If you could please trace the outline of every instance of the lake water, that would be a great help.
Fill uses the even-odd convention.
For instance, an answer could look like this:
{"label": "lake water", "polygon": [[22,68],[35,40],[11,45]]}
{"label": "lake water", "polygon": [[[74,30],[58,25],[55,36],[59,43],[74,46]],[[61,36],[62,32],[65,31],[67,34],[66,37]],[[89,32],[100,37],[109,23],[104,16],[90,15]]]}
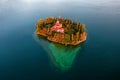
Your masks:
{"label": "lake water", "polygon": [[[119,37],[120,31],[120,0],[91,0],[87,1],[83,0],[56,0],[52,1],[48,0],[8,0],[0,0],[0,80],[120,80],[120,35]],[[35,25],[37,21],[41,18],[45,18],[50,16],[54,16],[56,17],[60,15],[65,18],[70,18],[76,20],[76,19],[85,24],[87,30],[88,36],[86,42],[76,47],[71,47],[73,46],[66,47],[62,45],[51,43],[38,36],[34,34],[35,30]]]}

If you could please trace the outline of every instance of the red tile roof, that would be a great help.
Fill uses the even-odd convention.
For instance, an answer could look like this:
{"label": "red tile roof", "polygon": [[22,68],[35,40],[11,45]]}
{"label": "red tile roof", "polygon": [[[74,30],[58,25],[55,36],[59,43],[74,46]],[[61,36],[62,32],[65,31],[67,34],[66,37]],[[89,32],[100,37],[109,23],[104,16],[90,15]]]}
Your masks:
{"label": "red tile roof", "polygon": [[64,28],[62,28],[62,24],[59,23],[59,21],[57,21],[54,26],[51,27],[51,30],[58,32],[64,33]]}

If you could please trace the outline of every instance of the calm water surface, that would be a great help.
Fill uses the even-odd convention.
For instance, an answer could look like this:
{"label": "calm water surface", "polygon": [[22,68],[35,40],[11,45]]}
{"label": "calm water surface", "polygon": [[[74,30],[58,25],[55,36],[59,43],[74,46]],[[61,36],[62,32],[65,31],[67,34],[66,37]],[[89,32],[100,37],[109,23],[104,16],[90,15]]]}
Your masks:
{"label": "calm water surface", "polygon": [[[119,38],[120,30],[120,0],[91,0],[87,1],[83,0],[70,0],[72,1],[64,0],[55,0],[53,1],[47,0],[0,0],[0,80],[120,80],[120,36]],[[51,43],[45,40],[34,34],[35,29],[35,25],[39,18],[45,18],[51,16],[56,16],[54,17],[60,16],[67,18],[76,19],[85,24],[87,29],[88,35],[87,41],[81,45],[76,47],[65,47],[58,44]]]}

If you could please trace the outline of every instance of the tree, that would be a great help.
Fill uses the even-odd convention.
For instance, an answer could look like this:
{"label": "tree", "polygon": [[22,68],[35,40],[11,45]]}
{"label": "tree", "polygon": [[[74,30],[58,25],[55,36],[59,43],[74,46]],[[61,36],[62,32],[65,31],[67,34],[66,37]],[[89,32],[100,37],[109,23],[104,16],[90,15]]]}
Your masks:
{"label": "tree", "polygon": [[81,30],[80,28],[81,32],[80,30],[81,33],[85,32],[85,24],[81,24]]}
{"label": "tree", "polygon": [[40,30],[39,26],[40,25],[36,24],[36,32],[39,32]]}
{"label": "tree", "polygon": [[43,25],[44,21],[43,19],[40,19],[38,23],[40,26]]}
{"label": "tree", "polygon": [[73,42],[74,38],[74,34],[71,34],[71,39]]}
{"label": "tree", "polygon": [[53,37],[56,32],[54,31],[52,31],[52,35]]}
{"label": "tree", "polygon": [[50,25],[48,25],[47,29],[47,33],[51,32],[50,31]]}
{"label": "tree", "polygon": [[76,31],[76,40],[78,41],[79,40],[79,36],[80,36],[78,31],[77,33]]}

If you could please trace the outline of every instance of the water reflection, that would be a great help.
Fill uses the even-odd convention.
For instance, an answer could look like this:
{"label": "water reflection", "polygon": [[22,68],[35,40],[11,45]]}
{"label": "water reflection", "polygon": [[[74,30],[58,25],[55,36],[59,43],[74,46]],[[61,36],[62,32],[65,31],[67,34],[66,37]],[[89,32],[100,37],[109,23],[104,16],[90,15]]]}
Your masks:
{"label": "water reflection", "polygon": [[48,54],[49,55],[52,62],[55,66],[57,68],[63,71],[65,71],[69,70],[72,66],[76,56],[78,53],[79,52],[80,54],[81,47],[83,44],[76,46],[77,47],[71,46],[66,46],[59,44],[51,42],[50,42],[46,40],[42,37],[38,35],[34,34],[34,38],[44,49]]}

